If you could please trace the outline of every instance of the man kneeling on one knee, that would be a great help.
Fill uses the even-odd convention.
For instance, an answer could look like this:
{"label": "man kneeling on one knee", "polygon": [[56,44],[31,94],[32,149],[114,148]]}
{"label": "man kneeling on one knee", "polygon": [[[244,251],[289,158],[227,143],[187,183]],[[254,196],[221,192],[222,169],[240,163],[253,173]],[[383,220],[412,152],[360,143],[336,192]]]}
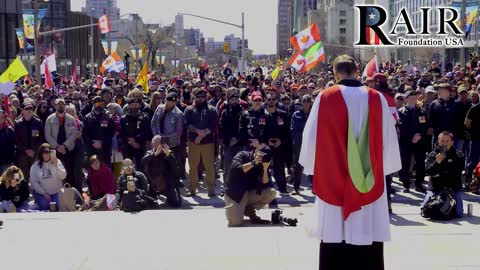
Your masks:
{"label": "man kneeling on one knee", "polygon": [[240,152],[234,157],[231,168],[228,180],[225,184],[225,203],[226,215],[229,226],[238,226],[242,225],[244,215],[249,217],[252,224],[269,224],[269,220],[263,220],[257,216],[255,210],[258,210],[269,204],[276,196],[276,191],[270,187],[270,177],[268,171],[271,159],[271,149],[265,145],[261,145],[252,152],[244,151]]}

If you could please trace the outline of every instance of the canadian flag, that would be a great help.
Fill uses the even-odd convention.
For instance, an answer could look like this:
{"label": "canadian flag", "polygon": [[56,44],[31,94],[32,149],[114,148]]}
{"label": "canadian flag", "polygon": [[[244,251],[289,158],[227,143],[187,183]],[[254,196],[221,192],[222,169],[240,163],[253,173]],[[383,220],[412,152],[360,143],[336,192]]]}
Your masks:
{"label": "canadian flag", "polygon": [[111,30],[110,21],[109,23],[108,15],[106,14],[102,16],[99,19],[98,25],[101,32],[103,34],[110,32]]}
{"label": "canadian flag", "polygon": [[290,41],[292,45],[297,51],[302,52],[307,49],[321,40],[320,32],[316,22],[309,27],[301,31],[297,34],[296,35],[291,37]]}
{"label": "canadian flag", "polygon": [[50,72],[48,67],[48,63],[45,62],[45,85],[47,89],[52,89],[53,87],[53,83],[52,76]]}
{"label": "canadian flag", "polygon": [[367,64],[363,72],[362,77],[373,77],[378,71],[378,67],[377,56],[375,55]]}
{"label": "canadian flag", "polygon": [[297,52],[290,58],[288,64],[296,70],[298,71],[302,71],[306,63],[306,60],[301,53]]}

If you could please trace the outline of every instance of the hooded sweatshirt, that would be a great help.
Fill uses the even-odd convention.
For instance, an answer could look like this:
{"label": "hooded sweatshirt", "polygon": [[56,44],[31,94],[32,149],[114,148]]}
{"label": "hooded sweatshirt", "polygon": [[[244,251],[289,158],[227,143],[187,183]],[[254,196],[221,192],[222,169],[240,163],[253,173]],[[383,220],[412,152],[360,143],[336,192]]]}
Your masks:
{"label": "hooded sweatshirt", "polygon": [[59,192],[63,185],[63,181],[66,177],[66,171],[63,165],[59,159],[57,166],[50,162],[43,163],[41,168],[38,162],[35,162],[30,171],[30,181],[31,187],[33,191],[42,195],[48,194],[49,195],[53,195]]}

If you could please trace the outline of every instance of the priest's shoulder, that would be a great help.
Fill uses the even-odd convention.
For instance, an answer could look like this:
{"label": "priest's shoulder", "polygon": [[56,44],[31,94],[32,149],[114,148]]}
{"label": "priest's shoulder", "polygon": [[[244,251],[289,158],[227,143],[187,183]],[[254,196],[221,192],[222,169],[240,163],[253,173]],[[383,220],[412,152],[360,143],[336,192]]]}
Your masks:
{"label": "priest's shoulder", "polygon": [[327,97],[331,95],[336,93],[341,90],[339,85],[337,84],[332,86],[331,86],[327,88],[322,91],[321,92],[321,96],[323,97]]}

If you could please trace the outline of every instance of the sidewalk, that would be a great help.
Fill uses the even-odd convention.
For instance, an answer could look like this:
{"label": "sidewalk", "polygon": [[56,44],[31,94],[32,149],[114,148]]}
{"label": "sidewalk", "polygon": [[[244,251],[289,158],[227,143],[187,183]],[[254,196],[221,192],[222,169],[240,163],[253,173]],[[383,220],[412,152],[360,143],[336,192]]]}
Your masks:
{"label": "sidewalk", "polygon": [[[298,207],[283,207],[285,215],[299,218],[299,227],[266,226],[262,227],[249,225],[239,228],[227,228],[223,210],[207,207],[197,207],[193,210],[169,210],[147,211],[136,214],[118,212],[2,214],[5,224],[0,231],[0,249],[2,269],[28,270],[33,269],[65,270],[146,269],[193,269],[200,270],[281,269],[302,270],[317,269],[318,243],[306,236],[305,227],[313,204]],[[391,216],[392,241],[385,245],[385,261],[387,270],[462,269],[480,269],[477,246],[480,241],[479,216],[450,222],[436,223],[425,220],[418,215],[418,208],[407,204],[397,204],[393,206],[396,214]],[[268,218],[271,211],[267,209],[259,212],[262,217]],[[474,213],[480,213],[479,204],[475,204]]]}

